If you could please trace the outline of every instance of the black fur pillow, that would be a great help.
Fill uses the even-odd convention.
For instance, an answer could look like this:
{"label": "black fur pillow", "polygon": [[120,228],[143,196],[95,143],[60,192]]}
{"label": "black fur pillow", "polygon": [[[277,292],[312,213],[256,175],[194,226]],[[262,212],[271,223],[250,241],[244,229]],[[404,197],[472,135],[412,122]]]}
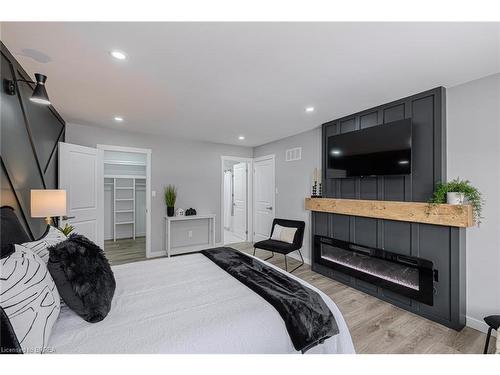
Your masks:
{"label": "black fur pillow", "polygon": [[73,234],[66,240],[49,248],[49,260],[47,267],[54,280],[60,295],[66,304],[86,321],[94,323],[103,320],[109,312],[116,285],[113,273],[102,249],[84,236]]}

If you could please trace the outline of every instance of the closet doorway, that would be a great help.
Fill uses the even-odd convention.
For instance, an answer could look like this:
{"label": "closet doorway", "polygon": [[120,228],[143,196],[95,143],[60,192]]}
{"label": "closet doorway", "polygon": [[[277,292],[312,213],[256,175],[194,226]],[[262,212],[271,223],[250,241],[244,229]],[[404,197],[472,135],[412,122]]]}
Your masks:
{"label": "closet doorway", "polygon": [[152,150],[108,145],[97,145],[97,148],[103,150],[104,192],[104,250],[112,265],[126,263],[150,258],[151,250],[151,151]]}
{"label": "closet doorway", "polygon": [[250,211],[252,207],[251,200],[252,195],[251,188],[251,181],[252,159],[227,156],[222,156],[222,176],[221,189],[222,193],[221,200],[222,213],[221,218],[221,238],[224,245],[229,244],[251,241],[251,215]]}

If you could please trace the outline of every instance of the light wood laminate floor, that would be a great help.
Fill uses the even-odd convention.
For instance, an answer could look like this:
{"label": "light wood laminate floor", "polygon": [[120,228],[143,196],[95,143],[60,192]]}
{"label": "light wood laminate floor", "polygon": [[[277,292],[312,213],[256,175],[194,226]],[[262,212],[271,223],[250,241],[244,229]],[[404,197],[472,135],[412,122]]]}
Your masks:
{"label": "light wood laminate floor", "polygon": [[[460,332],[453,330],[382,301],[376,298],[312,271],[308,265],[304,265],[293,273],[297,276],[326,293],[337,305],[342,313],[348,325],[354,344],[357,353],[400,354],[420,353],[425,354],[449,354],[482,353],[486,335],[476,330],[466,327]],[[141,260],[145,260],[144,252],[140,253],[133,243],[122,242],[118,245],[129,250],[122,252],[113,252],[110,244],[108,248],[112,265]],[[253,248],[250,243],[237,243],[230,246],[244,252],[253,253]],[[277,254],[268,261],[284,269],[284,256]],[[268,257],[269,253],[258,249],[256,255],[262,259]],[[289,257],[288,268],[292,269],[298,263]],[[490,352],[494,351],[495,338],[490,343]]]}
{"label": "light wood laminate floor", "polygon": [[109,240],[104,241],[104,251],[111,265],[115,265],[139,261],[146,259],[145,252],[145,237],[136,237],[135,241],[133,238],[123,239],[119,239],[115,241]]}

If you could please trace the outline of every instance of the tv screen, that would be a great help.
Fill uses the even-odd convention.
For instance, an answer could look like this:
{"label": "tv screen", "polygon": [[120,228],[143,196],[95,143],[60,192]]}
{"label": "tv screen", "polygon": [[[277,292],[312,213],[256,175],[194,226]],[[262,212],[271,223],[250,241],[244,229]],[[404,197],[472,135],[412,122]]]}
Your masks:
{"label": "tv screen", "polygon": [[328,178],[338,178],[386,175],[405,175],[411,173],[411,157],[412,127],[410,119],[402,120],[347,133],[328,137],[328,158]]}

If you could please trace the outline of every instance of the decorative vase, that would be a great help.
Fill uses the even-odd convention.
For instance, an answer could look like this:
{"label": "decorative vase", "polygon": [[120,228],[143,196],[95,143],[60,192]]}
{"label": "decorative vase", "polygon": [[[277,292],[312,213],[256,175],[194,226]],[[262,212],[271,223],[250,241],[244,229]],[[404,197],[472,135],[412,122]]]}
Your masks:
{"label": "decorative vase", "polygon": [[464,193],[452,192],[448,192],[447,195],[447,203],[450,204],[457,205],[461,205],[465,203],[465,195]]}
{"label": "decorative vase", "polygon": [[167,216],[171,217],[174,216],[175,211],[174,208],[175,207],[167,207]]}

